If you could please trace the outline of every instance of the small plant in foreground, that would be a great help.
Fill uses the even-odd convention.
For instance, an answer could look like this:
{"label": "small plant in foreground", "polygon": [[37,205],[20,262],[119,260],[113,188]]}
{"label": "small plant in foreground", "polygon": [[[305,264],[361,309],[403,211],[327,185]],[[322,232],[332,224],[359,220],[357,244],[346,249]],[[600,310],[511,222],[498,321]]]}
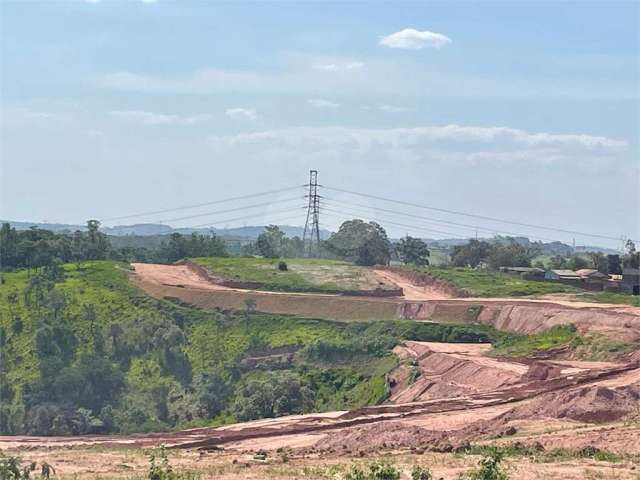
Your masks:
{"label": "small plant in foreground", "polygon": [[411,472],[411,480],[432,480],[432,475],[429,469],[426,469],[421,467],[417,465],[414,465]]}
{"label": "small plant in foreground", "polygon": [[480,460],[478,468],[472,470],[460,476],[462,480],[508,480],[508,476],[504,468],[500,465],[505,454],[500,450],[496,448],[491,448],[487,454]]}
{"label": "small plant in foreground", "polygon": [[400,472],[392,465],[381,461],[377,461],[370,464],[366,467],[352,466],[350,471],[345,475],[345,480],[398,480],[400,477]]}
{"label": "small plant in foreground", "polygon": [[[38,469],[38,462],[31,462],[26,466],[21,468],[20,464],[22,463],[18,457],[10,456],[4,456],[0,451],[0,480],[25,480],[30,478],[31,473]],[[55,474],[55,470],[51,465],[46,462],[40,462],[40,478],[48,479]]]}
{"label": "small plant in foreground", "polygon": [[147,480],[194,480],[197,478],[195,474],[175,472],[170,465],[168,459],[166,448],[163,444],[156,450],[152,450],[149,455],[149,470],[147,476]]}

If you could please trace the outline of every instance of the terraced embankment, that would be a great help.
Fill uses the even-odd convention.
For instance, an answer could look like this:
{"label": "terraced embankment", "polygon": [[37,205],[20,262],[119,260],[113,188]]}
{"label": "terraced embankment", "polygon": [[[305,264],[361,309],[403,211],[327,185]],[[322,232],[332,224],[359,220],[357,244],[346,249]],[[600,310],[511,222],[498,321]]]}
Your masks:
{"label": "terraced embankment", "polygon": [[[420,445],[435,449],[496,435],[516,425],[520,428],[523,421],[539,421],[551,419],[573,422],[569,427],[576,428],[580,422],[617,421],[634,411],[640,397],[640,364],[633,360],[627,363],[583,362],[534,362],[486,359],[482,345],[406,342],[396,350],[400,357],[417,360],[424,381],[411,383],[397,375],[390,399],[403,402],[328,413],[301,415],[259,420],[215,428],[200,428],[175,432],[118,436],[46,437],[0,437],[0,448],[9,448],[20,445],[113,444],[145,446],[163,443],[180,449],[227,450],[263,449],[272,450],[282,447],[312,449],[318,451],[343,451],[342,444],[365,451],[381,449],[389,438],[384,432],[392,431],[398,434],[388,446],[405,447]],[[638,428],[628,428],[620,433],[628,442],[617,447],[621,452],[634,448],[629,439],[638,434]],[[414,391],[413,385],[419,385],[421,392]]]}
{"label": "terraced embankment", "polygon": [[269,292],[228,287],[217,284],[196,269],[188,265],[133,264],[134,273],[131,278],[149,294],[157,298],[175,298],[200,308],[228,310],[245,310],[247,297],[255,300],[257,311],[339,320],[374,320],[400,318],[442,322],[478,322],[488,324],[500,329],[526,333],[538,332],[559,324],[575,324],[580,334],[597,333],[619,340],[630,342],[640,340],[640,307],[529,299],[495,298],[452,298],[453,292],[436,285],[413,284],[406,278],[396,272],[382,271],[386,281],[393,279],[404,292],[402,297],[381,298],[309,293]]}

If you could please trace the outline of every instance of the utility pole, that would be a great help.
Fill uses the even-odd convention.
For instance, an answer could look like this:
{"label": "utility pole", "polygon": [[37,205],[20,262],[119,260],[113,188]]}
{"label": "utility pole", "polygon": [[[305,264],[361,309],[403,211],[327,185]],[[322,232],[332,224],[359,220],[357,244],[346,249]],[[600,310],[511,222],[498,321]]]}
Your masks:
{"label": "utility pole", "polygon": [[318,174],[317,170],[310,170],[309,190],[308,197],[309,200],[306,220],[303,237],[303,243],[305,250],[305,256],[310,257],[319,254],[319,247],[320,243],[319,230],[320,195],[318,193],[318,185],[317,180]]}

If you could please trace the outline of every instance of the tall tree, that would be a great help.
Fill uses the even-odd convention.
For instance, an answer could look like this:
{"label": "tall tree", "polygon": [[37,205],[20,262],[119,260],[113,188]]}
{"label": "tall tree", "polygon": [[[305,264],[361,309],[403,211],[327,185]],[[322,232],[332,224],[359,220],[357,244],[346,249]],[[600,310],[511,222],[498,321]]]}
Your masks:
{"label": "tall tree", "polygon": [[359,219],[345,221],[340,227],[325,243],[325,247],[331,252],[343,258],[353,261],[359,265],[386,265],[389,263],[391,254],[391,244],[383,227],[375,222],[365,222]]}
{"label": "tall tree", "polygon": [[398,242],[395,248],[399,258],[404,264],[412,264],[418,266],[424,266],[429,264],[429,260],[430,252],[426,243],[420,239],[412,237],[407,235]]}
{"label": "tall tree", "polygon": [[278,226],[274,225],[268,225],[262,233],[258,237],[256,241],[256,247],[260,255],[261,255],[267,258],[276,258],[282,255],[285,241],[285,236]]}

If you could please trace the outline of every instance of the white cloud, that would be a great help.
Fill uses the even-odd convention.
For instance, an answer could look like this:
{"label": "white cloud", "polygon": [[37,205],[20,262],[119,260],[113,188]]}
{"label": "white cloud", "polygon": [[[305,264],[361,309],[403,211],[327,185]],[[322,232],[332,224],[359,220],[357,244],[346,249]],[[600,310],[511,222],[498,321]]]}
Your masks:
{"label": "white cloud", "polygon": [[111,111],[109,114],[116,117],[130,121],[134,121],[148,125],[191,125],[203,122],[211,117],[208,115],[200,115],[186,116],[171,114],[167,114],[144,111],[129,110],[127,111]]}
{"label": "white cloud", "polygon": [[226,115],[231,118],[237,120],[248,120],[253,121],[257,120],[258,116],[256,110],[252,109],[240,108],[230,108],[225,111]]}
{"label": "white cloud", "polygon": [[594,170],[615,165],[627,147],[627,142],[606,137],[577,134],[532,133],[522,130],[503,127],[490,127],[447,125],[431,127],[379,129],[334,126],[330,127],[301,127],[253,132],[211,138],[209,143],[216,148],[231,150],[233,154],[250,157],[257,153],[281,161],[292,161],[296,158],[331,159],[337,162],[345,159],[374,168],[383,166],[388,169],[391,161],[394,165],[415,164],[418,169],[424,164],[453,164],[495,166],[513,165],[519,168],[550,168],[561,165],[577,168]]}
{"label": "white cloud", "polygon": [[317,108],[337,108],[341,105],[340,104],[324,99],[309,99],[308,102],[311,105]]}
{"label": "white cloud", "polygon": [[344,71],[353,70],[357,70],[361,69],[365,67],[364,63],[360,61],[348,61],[350,62],[334,63],[317,63],[312,65],[313,70],[317,70],[331,72]]}
{"label": "white cloud", "polygon": [[395,48],[415,50],[421,49],[427,47],[436,48],[440,48],[452,42],[450,38],[443,34],[432,32],[427,30],[421,31],[411,28],[407,28],[381,38],[379,44],[391,48]]}
{"label": "white cloud", "polygon": [[390,105],[383,104],[378,106],[378,109],[385,112],[394,113],[401,113],[406,112],[414,110],[413,109],[406,107],[405,107]]}

